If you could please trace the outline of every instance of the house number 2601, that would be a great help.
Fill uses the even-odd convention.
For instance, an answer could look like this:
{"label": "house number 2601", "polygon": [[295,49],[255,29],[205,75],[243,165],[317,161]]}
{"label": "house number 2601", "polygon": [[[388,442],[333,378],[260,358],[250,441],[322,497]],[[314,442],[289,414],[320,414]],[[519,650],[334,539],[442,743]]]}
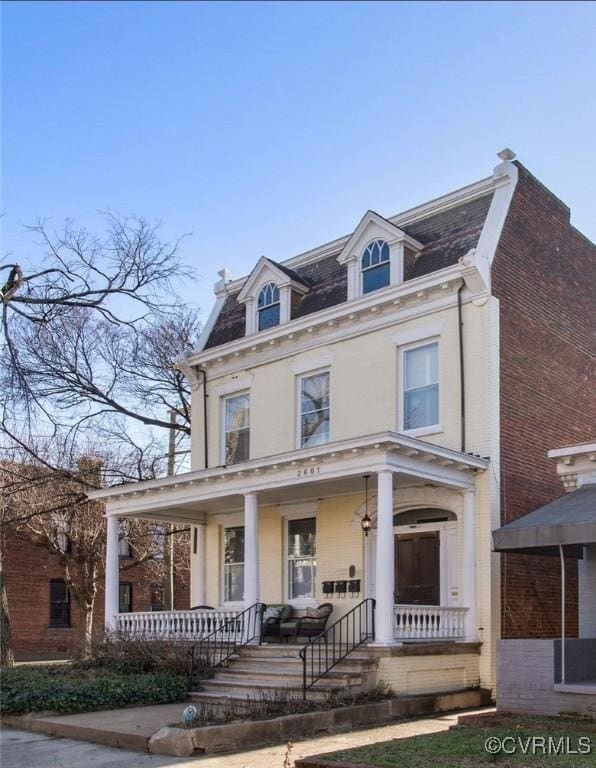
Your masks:
{"label": "house number 2601", "polygon": [[320,473],[320,466],[316,466],[297,470],[297,477],[302,477],[315,475]]}

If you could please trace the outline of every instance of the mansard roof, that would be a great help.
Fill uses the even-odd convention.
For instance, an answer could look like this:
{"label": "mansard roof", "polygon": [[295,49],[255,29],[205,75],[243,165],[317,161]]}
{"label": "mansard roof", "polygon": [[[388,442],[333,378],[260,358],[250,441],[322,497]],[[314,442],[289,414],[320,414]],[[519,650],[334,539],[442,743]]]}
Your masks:
{"label": "mansard roof", "polygon": [[[427,216],[418,216],[411,223],[407,223],[407,214],[391,217],[399,221],[399,230],[423,245],[416,259],[406,264],[405,281],[410,280],[456,264],[460,258],[477,245],[493,195],[492,189],[486,193],[434,213],[430,210]],[[337,247],[326,252],[321,257],[299,263],[291,267],[267,259],[270,263],[283,272],[293,281],[302,283],[310,289],[292,309],[292,319],[305,316],[347,301],[347,267],[337,260],[350,238],[345,238],[337,242]],[[245,334],[245,306],[238,301],[241,288],[228,294],[204,348],[212,348],[242,338]]]}

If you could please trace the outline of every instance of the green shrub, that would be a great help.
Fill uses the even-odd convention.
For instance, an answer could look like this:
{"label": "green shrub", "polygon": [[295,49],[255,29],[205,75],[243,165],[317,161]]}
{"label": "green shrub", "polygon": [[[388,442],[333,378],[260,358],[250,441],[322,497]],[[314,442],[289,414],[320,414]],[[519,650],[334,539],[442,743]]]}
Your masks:
{"label": "green shrub", "polygon": [[31,667],[3,668],[0,672],[0,712],[12,714],[48,710],[64,713],[80,712],[123,707],[134,705],[165,704],[184,700],[186,693],[186,681],[184,677],[161,673],[153,674],[119,674],[90,670],[77,670],[76,666],[65,665],[61,675],[56,667]]}

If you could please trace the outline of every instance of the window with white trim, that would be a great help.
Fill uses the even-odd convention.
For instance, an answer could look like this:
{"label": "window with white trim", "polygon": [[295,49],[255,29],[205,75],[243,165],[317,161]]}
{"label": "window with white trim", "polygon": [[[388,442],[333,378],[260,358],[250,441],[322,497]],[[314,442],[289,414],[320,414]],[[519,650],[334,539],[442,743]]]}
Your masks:
{"label": "window with white trim", "polygon": [[224,602],[242,602],[244,593],[244,526],[224,527],[224,580]]}
{"label": "window with white trim", "polygon": [[316,562],[316,517],[309,517],[301,519],[288,519],[287,524],[287,571],[288,599],[315,598]]}
{"label": "window with white trim", "polygon": [[263,286],[259,292],[257,302],[258,326],[259,331],[274,327],[280,324],[280,291],[278,286],[274,282],[269,282]]}
{"label": "window with white trim", "polygon": [[249,460],[250,434],[250,395],[245,393],[224,398],[224,443],[225,447],[224,464],[229,465]]}
{"label": "window with white trim", "polygon": [[299,379],[300,437],[300,447],[311,447],[327,443],[330,439],[330,374],[328,370],[304,376]]}
{"label": "window with white trim", "polygon": [[403,354],[403,430],[412,430],[439,425],[439,385],[438,362],[438,343],[434,342],[405,350]]}
{"label": "window with white trim", "polygon": [[362,293],[364,294],[375,291],[390,284],[390,249],[388,243],[383,240],[375,240],[368,245],[364,250],[361,259],[362,283]]}

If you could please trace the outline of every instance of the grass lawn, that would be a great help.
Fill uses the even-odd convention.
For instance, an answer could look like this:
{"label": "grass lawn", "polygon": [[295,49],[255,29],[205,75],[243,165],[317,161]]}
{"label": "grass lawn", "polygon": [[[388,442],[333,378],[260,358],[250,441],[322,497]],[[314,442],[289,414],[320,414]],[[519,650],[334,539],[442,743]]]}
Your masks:
{"label": "grass lawn", "polygon": [[[328,754],[320,757],[325,760],[385,768],[523,768],[589,768],[596,766],[596,723],[592,726],[568,724],[557,719],[556,725],[546,720],[542,729],[539,723],[505,727],[486,727],[468,726],[439,733],[394,740]],[[509,739],[505,744],[508,751],[515,749],[515,754],[490,754],[484,746],[488,738]],[[572,749],[585,751],[591,747],[590,754],[553,754],[557,747],[568,747]],[[537,737],[544,737],[546,754],[535,741]],[[532,755],[532,742],[536,747]]]}

